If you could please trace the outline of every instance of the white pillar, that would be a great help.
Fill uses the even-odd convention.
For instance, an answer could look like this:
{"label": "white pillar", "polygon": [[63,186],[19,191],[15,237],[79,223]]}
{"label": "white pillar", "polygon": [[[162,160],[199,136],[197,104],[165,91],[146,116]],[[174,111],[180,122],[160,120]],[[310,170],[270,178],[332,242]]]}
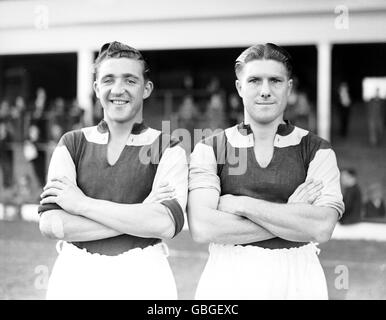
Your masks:
{"label": "white pillar", "polygon": [[329,141],[330,140],[331,118],[331,49],[332,47],[330,43],[326,42],[322,42],[317,45],[317,113],[317,129],[318,135],[325,139]]}
{"label": "white pillar", "polygon": [[82,49],[78,51],[77,56],[77,98],[80,105],[85,111],[85,120],[87,125],[91,125],[92,121],[92,117],[93,105],[92,101],[93,91],[92,87],[93,79],[92,65],[94,60],[93,51],[89,49]]}

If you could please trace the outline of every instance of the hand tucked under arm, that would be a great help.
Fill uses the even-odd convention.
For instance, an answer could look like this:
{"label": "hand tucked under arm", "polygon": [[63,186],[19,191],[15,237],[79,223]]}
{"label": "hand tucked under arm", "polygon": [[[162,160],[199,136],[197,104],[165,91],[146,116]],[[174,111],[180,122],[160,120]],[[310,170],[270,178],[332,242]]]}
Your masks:
{"label": "hand tucked under arm", "polygon": [[330,238],[338,218],[338,214],[336,210],[328,207],[318,207],[313,205],[300,203],[292,204],[283,204],[271,203],[266,201],[245,197],[241,197],[244,204],[241,210],[242,214],[265,228],[274,234],[284,239],[292,241],[297,241],[306,242],[310,241],[320,243],[328,241]]}
{"label": "hand tucked under arm", "polygon": [[226,244],[243,244],[270,239],[276,237],[264,228],[249,220],[231,213],[224,212],[217,209],[219,196],[217,190],[208,188],[199,188],[189,192],[188,211],[188,219],[190,231],[194,240],[198,242],[210,242]]}
{"label": "hand tucked under arm", "polygon": [[266,201],[245,196],[241,196],[225,195],[221,197],[219,207],[224,210],[248,218],[271,232],[281,238],[293,241],[305,241],[324,242],[329,239],[336,223],[337,219],[337,213],[335,209],[324,207],[313,206],[312,204],[320,193],[323,186],[320,181],[309,180],[298,187],[290,198],[288,204],[283,204],[273,203]]}
{"label": "hand tucked under arm", "polygon": [[[47,184],[41,196],[42,197],[41,204],[54,203],[58,204],[62,209],[71,214],[82,216],[119,232],[144,237],[169,238],[173,237],[175,229],[174,222],[168,210],[164,205],[157,203],[123,204],[87,197],[75,184],[65,177],[60,178],[56,178]],[[161,198],[166,194],[169,198],[170,191],[164,193]]]}
{"label": "hand tucked under arm", "polygon": [[[71,214],[63,210],[50,210],[42,213],[39,223],[40,229],[43,235],[51,239],[63,240],[72,242],[75,241],[87,241],[105,239],[123,234],[123,232],[115,230],[102,224],[82,216]],[[173,198],[174,194],[174,188],[168,185],[168,183],[164,182],[145,199],[146,203],[159,202]],[[67,195],[66,199],[62,200],[62,204],[68,201],[75,203],[75,201],[85,201],[86,198],[79,188],[73,186]],[[50,190],[53,188],[55,189],[60,188],[60,185],[54,181],[48,183],[42,194],[42,198],[43,198],[57,194],[57,190]],[[75,206],[72,210],[73,211],[77,210]]]}

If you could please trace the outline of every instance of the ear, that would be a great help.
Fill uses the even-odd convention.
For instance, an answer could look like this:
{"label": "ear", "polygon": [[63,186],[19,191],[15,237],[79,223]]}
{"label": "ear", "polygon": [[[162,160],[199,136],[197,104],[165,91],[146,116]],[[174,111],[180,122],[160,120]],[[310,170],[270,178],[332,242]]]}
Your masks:
{"label": "ear", "polygon": [[289,79],[288,82],[288,86],[287,97],[289,97],[292,91],[293,87],[293,79]]}
{"label": "ear", "polygon": [[94,81],[93,84],[93,88],[97,98],[99,99],[100,98],[99,93],[99,89],[97,81]]}
{"label": "ear", "polygon": [[241,90],[242,88],[240,80],[237,79],[235,82],[235,85],[237,90],[240,97],[242,98]]}
{"label": "ear", "polygon": [[144,88],[143,97],[143,99],[144,99],[148,98],[151,94],[153,90],[154,86],[152,82],[150,80],[146,81]]}

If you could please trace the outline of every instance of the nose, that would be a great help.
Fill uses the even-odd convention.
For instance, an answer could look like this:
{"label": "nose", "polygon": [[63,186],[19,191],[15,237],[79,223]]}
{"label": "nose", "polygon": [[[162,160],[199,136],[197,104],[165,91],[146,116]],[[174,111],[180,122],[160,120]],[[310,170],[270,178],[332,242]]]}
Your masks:
{"label": "nose", "polygon": [[262,83],[261,89],[260,92],[260,97],[266,99],[270,97],[271,95],[268,79],[264,79]]}
{"label": "nose", "polygon": [[117,79],[114,83],[114,84],[111,89],[111,93],[117,95],[123,94],[125,90],[125,89],[121,80]]}

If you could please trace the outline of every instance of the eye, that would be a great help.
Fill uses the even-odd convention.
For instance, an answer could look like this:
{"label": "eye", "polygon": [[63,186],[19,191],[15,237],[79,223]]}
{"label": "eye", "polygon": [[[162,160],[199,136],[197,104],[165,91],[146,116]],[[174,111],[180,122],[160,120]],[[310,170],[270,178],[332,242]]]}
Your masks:
{"label": "eye", "polygon": [[273,78],[272,80],[271,78],[271,82],[274,84],[277,84],[282,82],[282,80],[277,78]]}
{"label": "eye", "polygon": [[131,78],[127,78],[126,81],[126,83],[131,84],[129,85],[133,85],[136,84],[136,80]]}
{"label": "eye", "polygon": [[261,80],[257,78],[252,78],[248,80],[248,82],[253,84],[258,82]]}
{"label": "eye", "polygon": [[112,83],[113,79],[109,77],[107,78],[102,79],[102,83],[107,84],[108,84]]}

